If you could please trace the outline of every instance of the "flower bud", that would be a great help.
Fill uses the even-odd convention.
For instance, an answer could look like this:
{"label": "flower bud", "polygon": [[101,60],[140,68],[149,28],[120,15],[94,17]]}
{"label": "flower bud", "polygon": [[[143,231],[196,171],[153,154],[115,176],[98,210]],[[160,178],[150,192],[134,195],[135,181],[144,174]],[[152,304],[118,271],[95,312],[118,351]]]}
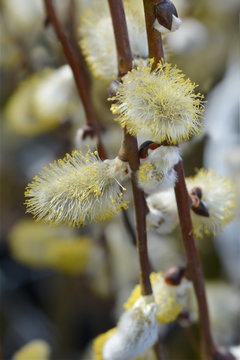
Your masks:
{"label": "flower bud", "polygon": [[148,157],[148,151],[149,149],[153,150],[159,147],[161,145],[156,143],[155,143],[151,141],[145,141],[145,142],[141,144],[139,151],[139,155],[140,159],[143,159]]}
{"label": "flower bud", "polygon": [[186,268],[182,266],[176,266],[169,268],[165,273],[164,278],[165,282],[169,285],[176,286],[180,284],[185,274]]}
{"label": "flower bud", "polygon": [[179,28],[181,24],[181,20],[179,18],[175,7],[173,3],[169,0],[163,0],[162,2],[157,4],[156,7],[156,20],[154,24],[154,28],[160,32],[165,33],[169,31],[175,31]]}

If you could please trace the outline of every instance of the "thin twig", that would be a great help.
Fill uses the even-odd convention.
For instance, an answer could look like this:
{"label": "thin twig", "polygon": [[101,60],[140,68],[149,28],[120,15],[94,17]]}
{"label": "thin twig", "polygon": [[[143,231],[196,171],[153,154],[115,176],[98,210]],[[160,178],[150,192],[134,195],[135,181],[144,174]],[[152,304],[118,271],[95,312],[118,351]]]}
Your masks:
{"label": "thin twig", "polygon": [[[149,276],[150,274],[150,268],[147,248],[146,225],[146,210],[147,208],[145,198],[143,192],[137,187],[136,172],[139,168],[139,162],[137,142],[136,138],[127,133],[124,128],[121,147],[118,155],[121,160],[128,161],[132,172],[131,177],[135,211],[136,225],[136,241],[138,252],[140,268],[140,282],[142,295],[148,295],[152,294],[152,289]],[[122,76],[132,69],[132,57],[129,42],[126,22],[122,0],[108,0],[110,11],[111,13],[115,38],[118,55],[118,60],[119,76]]]}
{"label": "thin twig", "polygon": [[66,58],[68,63],[72,70],[78,92],[80,97],[82,101],[86,116],[86,122],[94,131],[98,139],[98,151],[101,158],[103,159],[107,158],[105,149],[102,143],[100,132],[100,128],[95,115],[93,108],[91,99],[87,90],[87,86],[85,82],[85,78],[80,71],[78,62],[75,54],[71,45],[70,44],[68,39],[59,20],[52,2],[52,0],[44,0],[47,14],[49,19],[53,26],[55,30],[57,36],[61,44]]}

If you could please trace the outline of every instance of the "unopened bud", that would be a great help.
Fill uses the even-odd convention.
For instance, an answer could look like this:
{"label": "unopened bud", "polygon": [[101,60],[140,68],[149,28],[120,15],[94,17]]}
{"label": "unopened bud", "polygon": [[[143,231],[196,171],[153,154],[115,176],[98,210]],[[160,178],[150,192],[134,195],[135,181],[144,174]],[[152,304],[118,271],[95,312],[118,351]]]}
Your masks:
{"label": "unopened bud", "polygon": [[160,144],[155,143],[151,141],[144,141],[146,142],[142,143],[139,149],[139,157],[143,159],[143,158],[147,158],[148,156],[148,151],[149,149],[154,150],[160,146]]}
{"label": "unopened bud", "polygon": [[181,24],[181,21],[178,16],[177,11],[173,3],[169,0],[164,0],[156,5],[156,11],[155,9],[156,16],[156,20],[154,24],[154,28],[162,33],[164,33],[170,31],[174,31],[178,29]]}
{"label": "unopened bud", "polygon": [[199,187],[195,187],[191,190],[190,194],[195,195],[201,200],[202,198],[202,189]]}
{"label": "unopened bud", "polygon": [[209,213],[208,210],[204,204],[201,199],[202,197],[202,192],[201,188],[197,187],[194,187],[190,192],[190,196],[192,201],[191,208],[196,214],[201,216],[208,217],[209,217]]}
{"label": "unopened bud", "polygon": [[185,274],[186,268],[182,266],[175,266],[173,267],[172,267],[165,272],[164,278],[165,282],[169,285],[176,286],[180,284]]}

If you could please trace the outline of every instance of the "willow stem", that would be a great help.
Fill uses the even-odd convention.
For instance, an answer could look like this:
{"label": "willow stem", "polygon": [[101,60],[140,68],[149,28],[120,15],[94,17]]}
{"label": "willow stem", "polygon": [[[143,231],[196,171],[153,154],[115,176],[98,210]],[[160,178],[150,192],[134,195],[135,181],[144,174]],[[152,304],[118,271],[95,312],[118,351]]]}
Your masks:
{"label": "willow stem", "polygon": [[93,128],[96,135],[98,139],[98,151],[101,158],[103,159],[107,158],[105,149],[102,143],[100,132],[100,128],[95,115],[91,99],[87,90],[88,88],[85,79],[87,78],[81,74],[77,58],[59,20],[54,7],[52,0],[44,0],[46,10],[48,17],[51,22],[53,26],[57,36],[61,44],[66,58],[68,63],[72,70],[78,92],[84,108],[86,116],[86,124]]}
{"label": "willow stem", "polygon": [[[128,163],[132,171],[131,177],[135,211],[136,227],[136,239],[140,268],[140,282],[142,295],[148,295],[152,294],[152,289],[149,276],[150,276],[150,267],[147,247],[146,224],[146,214],[147,208],[145,198],[143,192],[139,189],[137,185],[136,172],[139,168],[139,160],[137,142],[136,138],[127,133],[126,129],[124,129],[121,147],[118,155],[121,160],[130,162]],[[132,64],[132,57],[129,42],[127,27],[124,11],[122,0],[108,0],[110,10],[111,14],[115,38],[118,57],[118,62],[119,76],[121,77],[131,70]]]}
{"label": "willow stem", "polygon": [[150,58],[154,58],[154,62],[152,68],[153,69],[155,69],[158,62],[162,59],[164,59],[164,54],[162,42],[162,37],[160,32],[154,29],[153,25],[155,21],[156,17],[155,18],[154,4],[149,0],[143,0],[145,16],[145,18],[147,33],[148,40],[149,56]]}
{"label": "willow stem", "polygon": [[216,348],[211,333],[209,315],[205,290],[204,279],[198,254],[195,243],[189,205],[189,197],[185,182],[183,167],[182,162],[180,162],[175,166],[175,170],[177,173],[177,182],[175,186],[175,192],[181,229],[182,233],[184,246],[187,259],[187,272],[188,276],[193,282],[198,304],[200,328],[202,343],[202,349],[206,359],[212,359],[213,354],[216,353]]}
{"label": "willow stem", "polygon": [[[198,304],[202,346],[203,354],[205,359],[212,359],[214,353],[216,353],[216,348],[212,337],[207,303],[204,283],[204,279],[195,243],[190,213],[189,200],[189,195],[186,187],[182,163],[180,161],[175,167],[178,176],[178,180],[175,186],[175,192],[178,211],[184,246],[187,259],[187,272],[193,282]],[[149,56],[155,59],[153,66],[153,70],[160,59],[164,60],[164,56],[162,42],[161,34],[152,27],[155,20],[154,4],[149,0],[143,0],[145,12],[146,25],[149,45]]]}

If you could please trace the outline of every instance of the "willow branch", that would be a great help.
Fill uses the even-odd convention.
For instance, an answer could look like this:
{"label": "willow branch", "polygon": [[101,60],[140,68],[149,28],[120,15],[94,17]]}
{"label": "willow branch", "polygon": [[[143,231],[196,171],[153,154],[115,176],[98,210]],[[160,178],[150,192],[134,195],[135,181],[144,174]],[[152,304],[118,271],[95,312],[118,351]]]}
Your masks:
{"label": "willow branch", "polygon": [[130,47],[126,20],[122,0],[108,0],[110,10],[112,19],[114,33],[117,51],[118,63],[119,77],[124,76],[127,72],[131,70],[132,66],[132,56]]}
{"label": "willow branch", "polygon": [[149,56],[150,58],[154,58],[153,69],[155,68],[158,62],[162,59],[164,59],[164,54],[162,42],[162,37],[160,32],[154,29],[153,25],[156,18],[155,16],[154,5],[150,0],[143,0],[145,16],[146,27],[147,31],[148,42],[149,52]]}
{"label": "willow branch", "polygon": [[189,203],[189,197],[185,182],[183,167],[182,162],[179,162],[175,167],[178,178],[175,188],[175,192],[181,229],[182,233],[184,246],[187,259],[187,272],[188,276],[193,282],[198,304],[200,328],[202,341],[203,351],[207,359],[212,359],[214,353],[216,353],[216,348],[214,344],[211,332],[208,308],[205,290],[204,279],[194,239],[193,230],[191,219]]}
{"label": "willow branch", "polygon": [[49,19],[53,26],[57,36],[61,44],[66,58],[68,63],[72,70],[78,92],[84,108],[86,116],[86,122],[88,126],[92,128],[96,135],[98,139],[98,148],[99,154],[102,159],[106,159],[106,152],[102,143],[99,126],[94,112],[91,99],[87,90],[88,88],[85,78],[81,73],[77,59],[72,47],[70,44],[61,24],[56,13],[52,0],[44,0],[47,14]]}
{"label": "willow branch", "polygon": [[[128,161],[132,172],[131,178],[134,202],[136,223],[136,239],[140,268],[140,282],[142,295],[148,295],[152,294],[152,289],[149,276],[150,274],[150,269],[147,246],[146,225],[146,214],[147,208],[145,198],[143,192],[138,188],[136,176],[136,172],[139,168],[139,162],[137,142],[136,138],[127,133],[126,129],[124,129],[121,147],[118,155],[121,160]],[[108,0],[112,20],[118,56],[118,60],[119,76],[122,76],[132,69],[132,57],[129,42],[126,22],[122,0]]]}
{"label": "willow branch", "polygon": [[[216,353],[216,348],[214,344],[210,328],[210,323],[207,303],[204,283],[204,279],[194,239],[189,204],[189,196],[186,188],[182,162],[174,166],[178,176],[178,180],[175,187],[175,192],[178,211],[187,261],[187,272],[193,282],[198,304],[202,344],[203,349],[206,359],[212,359],[213,354]],[[146,24],[148,36],[150,57],[154,57],[155,59],[154,66],[162,58],[164,58],[161,35],[157,35],[153,27],[153,25],[155,18],[154,6],[151,0],[143,0],[145,11]]]}

